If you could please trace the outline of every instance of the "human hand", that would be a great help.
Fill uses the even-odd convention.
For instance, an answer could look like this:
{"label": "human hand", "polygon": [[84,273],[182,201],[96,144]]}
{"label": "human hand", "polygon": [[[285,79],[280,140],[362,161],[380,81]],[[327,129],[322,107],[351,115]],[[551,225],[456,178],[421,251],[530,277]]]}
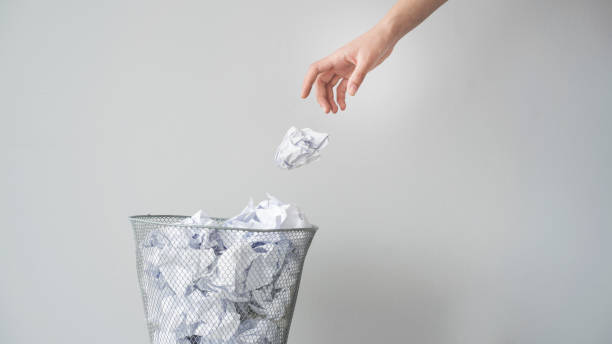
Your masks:
{"label": "human hand", "polygon": [[[354,96],[364,79],[367,73],[384,61],[390,54],[394,46],[401,38],[424,20],[447,0],[398,0],[396,3],[380,22],[369,31],[354,40],[327,57],[312,64],[309,69],[304,80],[301,97],[307,98],[313,86],[316,82],[316,93],[317,101],[326,113],[338,111],[338,103],[341,110],[346,110],[346,92]],[[334,100],[334,87],[336,87],[336,97],[337,105]]]}
{"label": "human hand", "polygon": [[[341,110],[346,110],[346,91],[353,97],[362,83],[367,73],[376,67],[388,57],[397,41],[383,25],[377,25],[369,31],[339,49],[330,55],[312,64],[309,69],[304,79],[301,97],[306,98],[310,94],[313,84],[316,84],[316,100],[326,113],[332,112],[337,114],[338,104]],[[336,101],[334,101],[334,86],[336,90]]]}

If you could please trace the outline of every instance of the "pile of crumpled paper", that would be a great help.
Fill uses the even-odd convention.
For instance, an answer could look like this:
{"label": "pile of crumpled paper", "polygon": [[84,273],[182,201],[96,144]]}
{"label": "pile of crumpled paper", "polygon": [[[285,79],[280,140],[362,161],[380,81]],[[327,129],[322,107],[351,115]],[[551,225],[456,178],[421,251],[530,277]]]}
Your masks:
{"label": "pile of crumpled paper", "polygon": [[154,331],[153,344],[191,344],[224,343],[265,344],[277,341],[284,335],[282,330],[285,313],[290,307],[291,297],[298,281],[300,268],[296,245],[287,234],[281,231],[245,231],[183,226],[192,225],[250,229],[311,228],[310,224],[298,207],[284,203],[269,195],[267,199],[254,206],[252,200],[239,215],[227,220],[212,219],[202,211],[176,225],[170,225],[151,231],[141,245],[140,250],[145,266],[144,272],[145,276],[144,291],[146,296],[148,321]]}

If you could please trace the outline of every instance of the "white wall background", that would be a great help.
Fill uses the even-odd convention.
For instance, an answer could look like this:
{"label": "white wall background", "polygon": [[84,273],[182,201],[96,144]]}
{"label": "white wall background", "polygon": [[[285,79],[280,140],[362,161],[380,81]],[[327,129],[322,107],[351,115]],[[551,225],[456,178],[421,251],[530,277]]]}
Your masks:
{"label": "white wall background", "polygon": [[[261,199],[266,191],[300,205],[320,228],[309,253],[289,342],[293,343],[612,343],[612,136],[612,1],[451,1],[399,43],[392,57],[370,75],[345,114],[324,116],[314,101],[297,98],[306,67],[376,23],[393,1],[27,1],[0,0],[0,103],[2,150],[3,211],[0,244],[0,343],[148,343],[134,265],[134,244],[127,216],[139,213],[192,213],[200,207],[217,216],[230,216],[241,210],[250,195]],[[271,155],[287,128],[293,124],[331,133],[331,143],[320,162],[288,173],[272,166]]]}

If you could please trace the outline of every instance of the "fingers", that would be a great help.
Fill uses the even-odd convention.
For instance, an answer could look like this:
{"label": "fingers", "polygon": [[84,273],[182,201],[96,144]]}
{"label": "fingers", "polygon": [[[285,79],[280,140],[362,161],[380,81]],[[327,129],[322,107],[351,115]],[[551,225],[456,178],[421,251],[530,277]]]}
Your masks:
{"label": "fingers", "polygon": [[[330,112],[336,113],[340,110],[346,110],[346,92],[354,96],[369,70],[366,66],[371,64],[365,63],[354,65],[354,62],[341,60],[338,66],[338,61],[332,55],[312,64],[308,70],[303,83],[301,97],[305,98],[309,96],[313,86],[317,89],[315,92],[317,101],[326,114]],[[354,69],[352,72],[345,69]]]}
{"label": "fingers", "polygon": [[331,111],[335,114],[338,110],[338,106],[334,100],[334,93],[333,89],[341,78],[341,76],[337,75],[335,75],[327,85],[327,98],[328,102],[331,106]]}
{"label": "fingers", "polygon": [[329,71],[333,68],[333,64],[330,57],[327,57],[314,63],[310,66],[304,79],[303,84],[301,96],[302,98],[306,98],[310,93],[312,87],[319,74]]}
{"label": "fingers", "polygon": [[348,82],[348,91],[351,96],[354,96],[359,88],[365,77],[368,71],[367,65],[364,63],[358,63],[355,69],[351,75]]}
{"label": "fingers", "polygon": [[319,75],[316,80],[316,95],[317,101],[319,104],[323,109],[325,113],[329,113],[331,106],[328,101],[327,89],[326,85],[327,83],[322,79],[324,79],[324,75]]}
{"label": "fingers", "polygon": [[337,101],[342,111],[346,110],[346,104],[345,100],[347,88],[348,81],[347,79],[343,79],[340,83],[336,89],[336,93]]}
{"label": "fingers", "polygon": [[341,76],[337,75],[332,71],[330,71],[319,74],[315,82],[316,90],[316,97],[319,104],[323,109],[325,113],[329,113],[331,111],[335,113],[338,111],[338,107],[334,100],[333,88],[338,82],[341,78]]}

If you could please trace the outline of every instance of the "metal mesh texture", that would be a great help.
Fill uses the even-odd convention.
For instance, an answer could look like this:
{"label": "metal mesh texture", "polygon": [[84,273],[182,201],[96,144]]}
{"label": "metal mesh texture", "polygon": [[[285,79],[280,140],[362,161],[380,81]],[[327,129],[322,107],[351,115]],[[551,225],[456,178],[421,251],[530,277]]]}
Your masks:
{"label": "metal mesh texture", "polygon": [[220,226],[223,219],[215,219],[216,223],[207,226],[179,225],[187,216],[157,215],[130,216],[134,231],[136,246],[136,267],[146,315],[148,329],[152,344],[286,344],[297,295],[302,271],[306,254],[317,228],[270,230],[233,229]]}

